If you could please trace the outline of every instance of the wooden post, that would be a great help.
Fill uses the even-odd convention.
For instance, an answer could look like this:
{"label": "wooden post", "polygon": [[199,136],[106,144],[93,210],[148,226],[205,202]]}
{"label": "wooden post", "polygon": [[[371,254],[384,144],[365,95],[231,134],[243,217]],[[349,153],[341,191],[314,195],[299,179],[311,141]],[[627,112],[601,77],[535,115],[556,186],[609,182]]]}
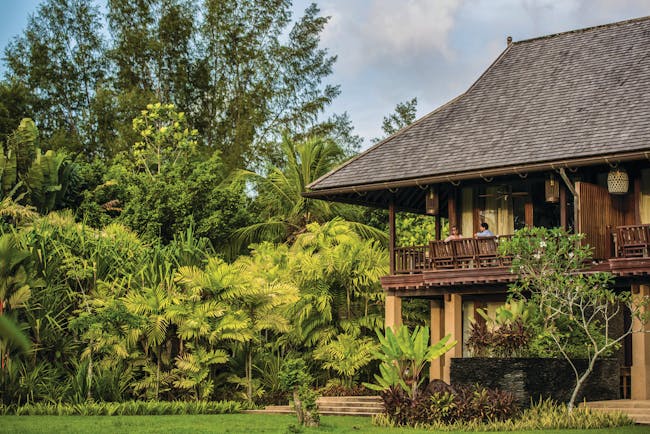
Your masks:
{"label": "wooden post", "polygon": [[533,227],[534,223],[533,204],[529,197],[524,204],[525,223],[526,227],[531,228]]}
{"label": "wooden post", "polygon": [[566,212],[566,187],[562,185],[560,185],[560,227],[564,229],[565,230],[567,229]]}
{"label": "wooden post", "polygon": [[[650,400],[650,324],[645,324],[644,328],[645,332],[632,333],[632,364],[630,378],[631,376],[631,400]],[[632,285],[633,298],[650,297],[650,285]],[[637,318],[633,318],[633,330],[641,330],[642,324]]]}
{"label": "wooden post", "polygon": [[633,191],[634,197],[634,218],[635,222],[634,224],[638,225],[642,224],[641,221],[641,173],[640,171],[636,177],[635,176],[634,183],[634,193]]}
{"label": "wooden post", "polygon": [[[444,313],[442,300],[430,300],[430,317],[431,345],[433,345],[445,336],[444,328]],[[429,376],[430,380],[439,379],[443,379],[444,356],[441,357],[432,361],[430,367]]]}
{"label": "wooden post", "polygon": [[396,331],[398,327],[402,325],[402,301],[399,297],[392,295],[386,295],[385,300],[385,327],[390,328],[394,331]]}
{"label": "wooden post", "polygon": [[450,192],[448,200],[448,213],[449,227],[456,226],[458,225],[457,213],[456,190],[454,187]]}
{"label": "wooden post", "polygon": [[390,274],[393,275],[395,274],[395,249],[396,241],[395,218],[395,210],[394,199],[391,198],[389,205],[389,262]]}
{"label": "wooden post", "polygon": [[435,240],[441,240],[441,217],[438,215],[436,215],[435,218]]}
{"label": "wooden post", "polygon": [[444,303],[444,330],[446,334],[451,334],[451,339],[457,341],[456,345],[444,355],[443,380],[450,384],[450,367],[452,358],[462,357],[462,298],[460,294],[445,294]]}

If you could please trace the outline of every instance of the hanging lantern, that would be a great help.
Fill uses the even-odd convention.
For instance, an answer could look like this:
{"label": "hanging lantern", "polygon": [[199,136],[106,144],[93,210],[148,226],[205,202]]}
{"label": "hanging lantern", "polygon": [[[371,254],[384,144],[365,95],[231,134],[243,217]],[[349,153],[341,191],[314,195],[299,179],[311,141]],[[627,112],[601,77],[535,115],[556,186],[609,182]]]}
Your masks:
{"label": "hanging lantern", "polygon": [[433,187],[431,187],[427,193],[426,198],[426,214],[433,215],[437,215],[439,212],[439,199],[438,195]]}
{"label": "hanging lantern", "polygon": [[555,203],[559,202],[559,183],[554,174],[550,174],[550,175],[545,181],[545,201],[551,203]]}
{"label": "hanging lantern", "polygon": [[629,178],[627,173],[623,168],[613,167],[609,172],[607,178],[608,190],[611,194],[618,195],[622,195],[628,193],[629,183]]}

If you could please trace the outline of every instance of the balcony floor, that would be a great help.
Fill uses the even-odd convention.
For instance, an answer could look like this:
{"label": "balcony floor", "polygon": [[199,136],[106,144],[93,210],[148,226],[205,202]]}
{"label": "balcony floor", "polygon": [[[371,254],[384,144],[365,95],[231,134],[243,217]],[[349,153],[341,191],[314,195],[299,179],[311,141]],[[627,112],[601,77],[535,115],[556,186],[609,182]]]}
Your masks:
{"label": "balcony floor", "polygon": [[[516,275],[512,274],[509,267],[484,267],[482,268],[471,268],[436,270],[427,270],[417,273],[391,275],[382,277],[381,282],[383,289],[391,295],[426,296],[440,295],[451,292],[458,292],[479,294],[505,292],[508,285],[516,280]],[[597,263],[591,267],[590,271],[603,271],[610,272],[617,277],[627,277],[650,276],[650,257],[640,257],[638,258],[615,258]]]}

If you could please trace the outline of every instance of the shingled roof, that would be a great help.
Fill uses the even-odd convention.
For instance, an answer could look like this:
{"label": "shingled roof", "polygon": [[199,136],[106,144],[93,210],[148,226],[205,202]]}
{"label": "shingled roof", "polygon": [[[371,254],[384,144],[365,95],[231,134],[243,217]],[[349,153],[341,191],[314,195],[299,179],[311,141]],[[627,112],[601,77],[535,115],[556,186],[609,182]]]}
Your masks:
{"label": "shingled roof", "polygon": [[496,60],[466,92],[309,185],[313,196],[337,188],[417,179],[508,167],[515,171],[525,165],[650,150],[650,17],[638,19],[510,43]]}

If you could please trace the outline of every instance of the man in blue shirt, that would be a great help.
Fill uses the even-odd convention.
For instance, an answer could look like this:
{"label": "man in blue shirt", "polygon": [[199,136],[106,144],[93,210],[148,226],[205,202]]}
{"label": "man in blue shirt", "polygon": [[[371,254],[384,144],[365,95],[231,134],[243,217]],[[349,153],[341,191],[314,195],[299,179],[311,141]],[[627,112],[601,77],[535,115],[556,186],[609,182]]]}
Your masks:
{"label": "man in blue shirt", "polygon": [[495,237],[494,233],[489,230],[489,226],[486,222],[482,222],[480,225],[481,231],[476,233],[475,236],[478,237]]}

